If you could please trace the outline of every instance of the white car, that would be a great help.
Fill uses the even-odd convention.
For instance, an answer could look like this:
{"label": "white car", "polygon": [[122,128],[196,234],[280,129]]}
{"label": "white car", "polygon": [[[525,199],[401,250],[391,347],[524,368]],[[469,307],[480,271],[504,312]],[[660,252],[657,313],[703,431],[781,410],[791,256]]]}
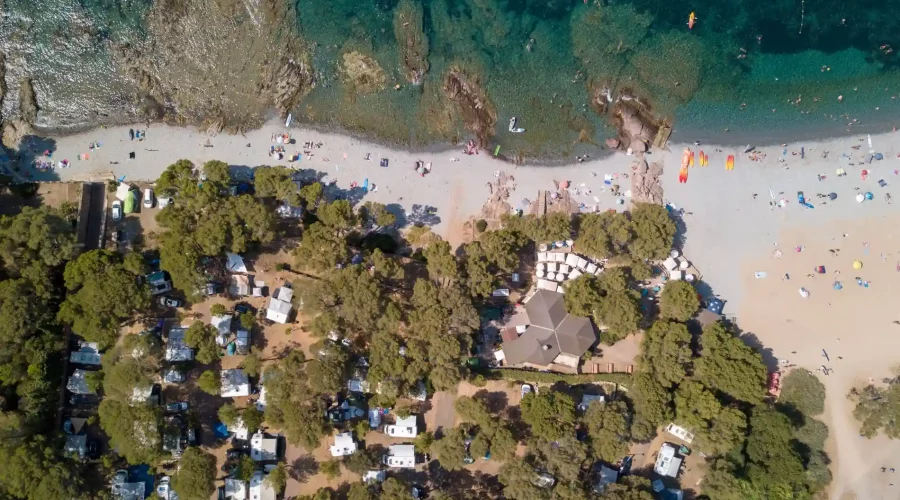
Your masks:
{"label": "white car", "polygon": [[178,495],[171,486],[171,478],[168,476],[164,476],[159,482],[156,489],[156,493],[159,498],[163,500],[178,500]]}
{"label": "white car", "polygon": [[528,384],[522,384],[521,389],[521,397],[524,398],[527,394],[532,392],[533,388]]}
{"label": "white car", "polygon": [[154,196],[152,188],[147,188],[144,190],[143,201],[143,206],[146,208],[152,208],[154,201]]}
{"label": "white car", "polygon": [[112,479],[111,484],[111,490],[113,495],[116,496],[120,495],[122,490],[123,485],[127,482],[128,478],[128,471],[124,469],[120,469],[115,472]]}
{"label": "white car", "polygon": [[112,202],[112,218],[114,221],[118,221],[122,219],[123,212],[122,211],[122,203],[119,199]]}
{"label": "white car", "polygon": [[368,414],[369,424],[372,429],[376,429],[380,426],[381,422],[382,413],[380,408],[373,408],[375,409],[370,409]]}

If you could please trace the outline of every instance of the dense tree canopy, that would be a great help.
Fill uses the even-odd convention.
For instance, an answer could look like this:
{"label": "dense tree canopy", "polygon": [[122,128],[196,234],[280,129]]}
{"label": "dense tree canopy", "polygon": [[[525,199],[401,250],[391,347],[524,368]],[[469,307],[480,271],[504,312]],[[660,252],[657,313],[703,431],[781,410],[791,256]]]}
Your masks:
{"label": "dense tree canopy", "polygon": [[530,426],[532,435],[539,440],[554,441],[574,433],[575,411],[575,403],[570,395],[560,392],[548,390],[537,394],[533,392],[526,394],[521,403],[522,419]]}
{"label": "dense tree canopy", "polygon": [[603,402],[593,401],[589,407],[584,417],[594,456],[609,463],[616,463],[627,454],[631,435],[629,409],[626,403],[622,401],[615,401]]}
{"label": "dense tree canopy", "polygon": [[189,447],[180,458],[178,470],[173,483],[174,490],[182,500],[208,500],[215,490],[214,482],[217,474],[216,467],[216,457],[198,447]]}
{"label": "dense tree canopy", "polygon": [[660,205],[645,203],[637,203],[630,213],[634,235],[634,239],[631,245],[631,254],[638,258],[644,259],[659,260],[666,258],[673,245],[676,228],[674,221],[670,218],[666,208]]}
{"label": "dense tree canopy", "polygon": [[75,498],[83,498],[86,489],[82,467],[72,459],[61,456],[57,448],[43,436],[39,435],[29,439],[12,439],[6,436],[0,442],[0,497],[30,500],[69,500]]}
{"label": "dense tree canopy", "polygon": [[863,436],[870,438],[882,432],[891,439],[900,439],[900,384],[892,383],[884,388],[868,385],[861,389],[854,388],[850,393],[850,398],[857,403],[853,411],[854,417],[861,423],[860,432]]}
{"label": "dense tree canopy", "polygon": [[253,177],[255,192],[257,196],[264,198],[273,198],[277,200],[284,200],[293,205],[299,205],[301,201],[299,190],[293,179],[293,173],[291,169],[283,166],[258,166],[253,171],[254,175]]}
{"label": "dense tree canopy", "polygon": [[153,407],[147,404],[132,404],[128,401],[110,398],[105,398],[100,402],[99,411],[101,425],[110,439],[111,446],[115,447],[120,455],[124,457],[130,464],[153,463],[161,454],[162,439],[160,431],[161,415],[158,407]]}
{"label": "dense tree canopy", "polygon": [[824,384],[809,370],[802,368],[792,370],[781,381],[781,393],[779,397],[779,403],[792,405],[799,411],[810,418],[819,415],[824,411],[824,405],[826,393]]}
{"label": "dense tree canopy", "polygon": [[670,281],[663,290],[660,296],[660,314],[662,318],[670,319],[683,322],[692,318],[699,308],[699,301],[697,293],[692,284],[685,281]]}
{"label": "dense tree canopy", "polygon": [[634,237],[632,224],[627,215],[623,213],[606,211],[608,212],[583,214],[579,220],[578,235],[575,242],[575,247],[577,251],[592,258],[603,259],[623,254],[628,252],[628,247]]}
{"label": "dense tree canopy", "polygon": [[195,359],[201,363],[206,364],[210,364],[217,360],[219,355],[219,349],[215,340],[217,333],[216,328],[201,321],[195,321],[186,330],[184,336],[184,343],[195,350]]}
{"label": "dense tree canopy", "polygon": [[24,207],[17,216],[0,216],[0,262],[4,271],[12,278],[26,278],[38,294],[48,299],[54,291],[51,281],[51,269],[57,267],[74,258],[77,250],[77,243],[73,228],[62,216],[59,212],[49,207],[36,208]]}
{"label": "dense tree canopy", "polygon": [[439,439],[432,444],[431,449],[436,459],[440,462],[441,466],[448,470],[458,470],[464,466],[464,460],[468,454],[465,441],[469,438],[467,430],[458,427],[449,430]]}
{"label": "dense tree canopy", "polygon": [[292,443],[299,444],[310,450],[317,448],[327,429],[323,416],[325,411],[324,403],[317,393],[309,389],[309,380],[306,371],[306,360],[301,350],[294,350],[278,363],[267,369],[264,375],[267,394],[267,403],[265,413],[265,420],[274,426],[283,429],[288,440]]}
{"label": "dense tree canopy", "polygon": [[112,345],[118,336],[118,331],[121,324],[149,307],[150,295],[148,289],[137,282],[137,276],[127,269],[119,255],[105,250],[94,250],[83,254],[66,266],[65,273],[65,281],[68,292],[66,299],[61,305],[58,317],[62,321],[72,325],[73,330],[89,341],[97,342],[104,346]]}
{"label": "dense tree canopy", "polygon": [[747,473],[752,483],[761,489],[772,492],[781,491],[805,492],[806,479],[802,460],[792,443],[793,435],[793,427],[788,417],[765,405],[758,405],[753,410],[750,421],[750,430],[745,449],[748,460]]}
{"label": "dense tree canopy", "polygon": [[298,268],[320,271],[332,270],[340,263],[346,262],[349,258],[350,252],[345,238],[339,235],[331,228],[319,221],[309,226],[304,232],[300,244],[294,252],[295,261]]}
{"label": "dense tree canopy", "polygon": [[691,361],[691,351],[690,346],[691,336],[684,324],[665,321],[657,321],[646,333],[642,347],[641,362],[646,364],[641,369],[652,375],[656,381],[666,389],[681,382],[686,375],[686,371]]}
{"label": "dense tree canopy", "polygon": [[767,371],[760,354],[740,340],[721,321],[705,327],[700,338],[701,356],[694,361],[694,377],[709,388],[716,389],[736,399],[752,403],[759,403],[765,395]]}
{"label": "dense tree canopy", "polygon": [[612,268],[603,273],[600,278],[590,275],[583,275],[567,283],[564,300],[568,313],[578,316],[592,317],[597,325],[604,330],[599,339],[606,344],[612,344],[637,331],[641,317],[638,292],[628,289],[622,269]]}

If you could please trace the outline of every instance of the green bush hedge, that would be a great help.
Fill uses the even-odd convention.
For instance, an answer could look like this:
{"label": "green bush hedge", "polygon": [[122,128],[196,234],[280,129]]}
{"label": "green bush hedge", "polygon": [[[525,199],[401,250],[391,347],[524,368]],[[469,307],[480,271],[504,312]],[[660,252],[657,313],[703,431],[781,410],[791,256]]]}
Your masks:
{"label": "green bush hedge", "polygon": [[485,377],[493,379],[501,379],[537,383],[545,383],[550,384],[561,382],[573,385],[595,382],[608,382],[617,384],[626,389],[631,380],[631,375],[626,373],[568,374],[551,373],[520,369],[510,368],[497,368],[485,370]]}

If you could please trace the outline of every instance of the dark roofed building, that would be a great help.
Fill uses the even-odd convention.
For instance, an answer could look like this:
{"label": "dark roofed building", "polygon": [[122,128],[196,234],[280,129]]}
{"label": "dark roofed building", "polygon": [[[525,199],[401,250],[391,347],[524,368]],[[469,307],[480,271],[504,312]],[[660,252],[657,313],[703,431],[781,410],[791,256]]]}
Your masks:
{"label": "dark roofed building", "polygon": [[579,360],[586,350],[592,346],[597,339],[596,329],[588,318],[572,316],[566,312],[562,294],[541,289],[536,292],[525,304],[528,326],[522,334],[516,338],[510,338],[508,329],[504,330],[502,352],[507,364],[512,365],[526,364],[544,366],[554,363],[560,363],[574,368],[578,366]]}

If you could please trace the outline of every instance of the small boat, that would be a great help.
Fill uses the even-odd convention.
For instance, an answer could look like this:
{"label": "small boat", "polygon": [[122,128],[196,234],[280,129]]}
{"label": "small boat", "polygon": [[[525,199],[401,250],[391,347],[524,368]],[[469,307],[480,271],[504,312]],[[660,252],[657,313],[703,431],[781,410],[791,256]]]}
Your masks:
{"label": "small boat", "polygon": [[292,114],[288,114],[288,115],[285,122],[285,126],[286,128],[291,126],[292,120]]}
{"label": "small boat", "polygon": [[525,128],[516,127],[517,122],[517,118],[513,116],[510,120],[509,125],[509,131],[513,133],[521,133],[525,132]]}
{"label": "small boat", "polygon": [[697,22],[697,17],[695,13],[696,12],[691,12],[688,20],[687,25],[691,30]]}
{"label": "small boat", "polygon": [[735,160],[734,155],[728,155],[726,162],[726,170],[730,171],[734,169],[734,162]]}
{"label": "small boat", "polygon": [[689,167],[694,167],[695,161],[695,156],[693,152],[690,153],[689,162]]}
{"label": "small boat", "polygon": [[688,168],[683,166],[680,170],[679,175],[679,183],[686,183],[688,179]]}
{"label": "small boat", "polygon": [[691,158],[692,152],[689,148],[685,148],[683,153],[682,160],[682,169],[687,169],[691,161]]}

